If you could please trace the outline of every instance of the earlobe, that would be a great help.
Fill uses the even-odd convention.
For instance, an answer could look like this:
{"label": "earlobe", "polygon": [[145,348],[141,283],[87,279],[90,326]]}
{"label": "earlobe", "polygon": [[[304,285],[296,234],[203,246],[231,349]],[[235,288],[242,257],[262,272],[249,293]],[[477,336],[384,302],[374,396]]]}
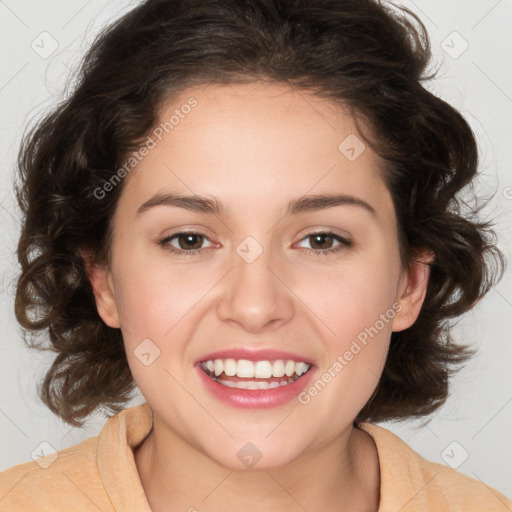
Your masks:
{"label": "earlobe", "polygon": [[401,308],[393,320],[393,331],[401,331],[410,327],[416,320],[420,313],[426,294],[429,279],[430,269],[429,265],[434,259],[434,254],[428,250],[421,250],[418,255],[411,263],[409,270],[403,277],[400,286],[398,298]]}
{"label": "earlobe", "polygon": [[84,249],[80,249],[80,253],[84,261],[87,274],[93,290],[98,313],[104,322],[109,326],[115,328],[120,328],[119,318],[115,296],[112,275],[106,265],[99,265],[93,262],[92,253]]}

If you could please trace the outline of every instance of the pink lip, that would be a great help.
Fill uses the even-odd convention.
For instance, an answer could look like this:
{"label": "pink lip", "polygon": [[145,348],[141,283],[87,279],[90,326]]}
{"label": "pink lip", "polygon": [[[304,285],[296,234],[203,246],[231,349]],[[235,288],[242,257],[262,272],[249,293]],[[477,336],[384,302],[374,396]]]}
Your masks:
{"label": "pink lip", "polygon": [[279,406],[292,400],[311,382],[315,369],[312,364],[307,372],[291,384],[263,390],[238,389],[225,386],[215,381],[204,372],[200,363],[204,361],[218,359],[245,359],[253,361],[262,360],[292,360],[298,362],[309,362],[304,357],[288,352],[272,350],[249,350],[241,348],[212,353],[199,360],[195,365],[201,380],[209,392],[216,398],[224,403],[234,407],[247,408],[267,408]]}
{"label": "pink lip", "polygon": [[271,361],[280,359],[285,360],[292,360],[296,362],[305,362],[311,364],[309,360],[300,355],[289,352],[275,350],[273,349],[264,349],[252,350],[245,348],[235,348],[229,350],[219,351],[212,353],[206,355],[197,361],[198,363],[205,361],[219,359],[244,359],[252,361],[265,360],[269,360]]}
{"label": "pink lip", "polygon": [[299,379],[288,385],[262,390],[254,390],[231,388],[223,385],[215,381],[206,374],[202,369],[200,365],[196,366],[200,378],[210,393],[219,400],[226,404],[234,407],[247,408],[268,408],[278,406],[288,402],[295,398],[310,382],[314,372],[314,368],[310,368],[307,373],[303,374]]}

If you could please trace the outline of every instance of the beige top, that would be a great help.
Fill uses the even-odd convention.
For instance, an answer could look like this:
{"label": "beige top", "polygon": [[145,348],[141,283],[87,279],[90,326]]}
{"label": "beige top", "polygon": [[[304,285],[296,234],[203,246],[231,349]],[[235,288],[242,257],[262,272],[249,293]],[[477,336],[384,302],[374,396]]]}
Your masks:
{"label": "beige top", "polygon": [[[0,511],[95,512],[151,512],[135,464],[133,448],[142,442],[152,429],[152,414],[148,403],[128,408],[108,420],[99,435],[88,439],[76,445],[58,452],[31,462],[18,465],[0,473]],[[401,439],[386,429],[370,423],[361,423],[360,428],[372,436],[377,447],[380,463],[381,483],[379,512],[446,511],[481,512],[485,511],[500,512],[512,511],[512,502],[499,492],[478,481],[443,465],[429,462],[414,451]]]}

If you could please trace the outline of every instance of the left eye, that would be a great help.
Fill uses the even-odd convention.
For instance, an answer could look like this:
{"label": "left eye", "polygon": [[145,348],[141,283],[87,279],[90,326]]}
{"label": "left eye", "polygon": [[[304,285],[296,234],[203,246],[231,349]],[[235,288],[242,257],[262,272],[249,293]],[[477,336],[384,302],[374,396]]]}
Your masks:
{"label": "left eye", "polygon": [[[335,252],[344,248],[352,246],[352,243],[344,238],[331,232],[318,232],[307,235],[301,242],[310,239],[314,241],[310,244],[314,247],[312,249],[304,248],[308,251],[313,251],[320,254],[324,253]],[[334,247],[331,245],[337,240],[338,245]],[[330,247],[325,247],[326,244]]]}

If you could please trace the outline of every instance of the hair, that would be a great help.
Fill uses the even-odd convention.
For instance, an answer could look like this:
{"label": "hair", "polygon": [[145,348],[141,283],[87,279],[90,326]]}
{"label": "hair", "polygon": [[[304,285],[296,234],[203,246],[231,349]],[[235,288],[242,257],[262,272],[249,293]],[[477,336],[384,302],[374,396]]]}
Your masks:
{"label": "hair", "polygon": [[[16,289],[15,313],[29,347],[58,353],[38,388],[40,398],[52,411],[70,425],[78,426],[98,408],[117,414],[128,403],[135,385],[126,357],[121,330],[107,326],[100,318],[80,248],[91,250],[97,263],[110,263],[113,215],[126,179],[99,198],[97,191],[111,181],[120,165],[138,147],[158,121],[164,102],[193,85],[263,82],[287,84],[298,91],[308,92],[347,107],[358,122],[359,134],[383,160],[382,173],[395,205],[402,263],[407,268],[424,248],[434,254],[425,300],[416,322],[404,331],[392,333],[386,363],[376,391],[355,420],[376,421],[428,415],[447,400],[449,378],[474,352],[469,346],[456,344],[450,335],[453,320],[473,307],[502,275],[505,261],[496,244],[492,224],[479,220],[480,209],[459,197],[472,186],[478,167],[477,145],[471,129],[459,112],[421,85],[436,74],[427,74],[431,58],[429,37],[420,19],[409,10],[369,0],[146,0],[102,31],[83,58],[73,92],[24,135],[18,155],[17,199],[24,216],[17,252],[21,270]],[[44,341],[35,343],[29,339],[47,331]]]}

